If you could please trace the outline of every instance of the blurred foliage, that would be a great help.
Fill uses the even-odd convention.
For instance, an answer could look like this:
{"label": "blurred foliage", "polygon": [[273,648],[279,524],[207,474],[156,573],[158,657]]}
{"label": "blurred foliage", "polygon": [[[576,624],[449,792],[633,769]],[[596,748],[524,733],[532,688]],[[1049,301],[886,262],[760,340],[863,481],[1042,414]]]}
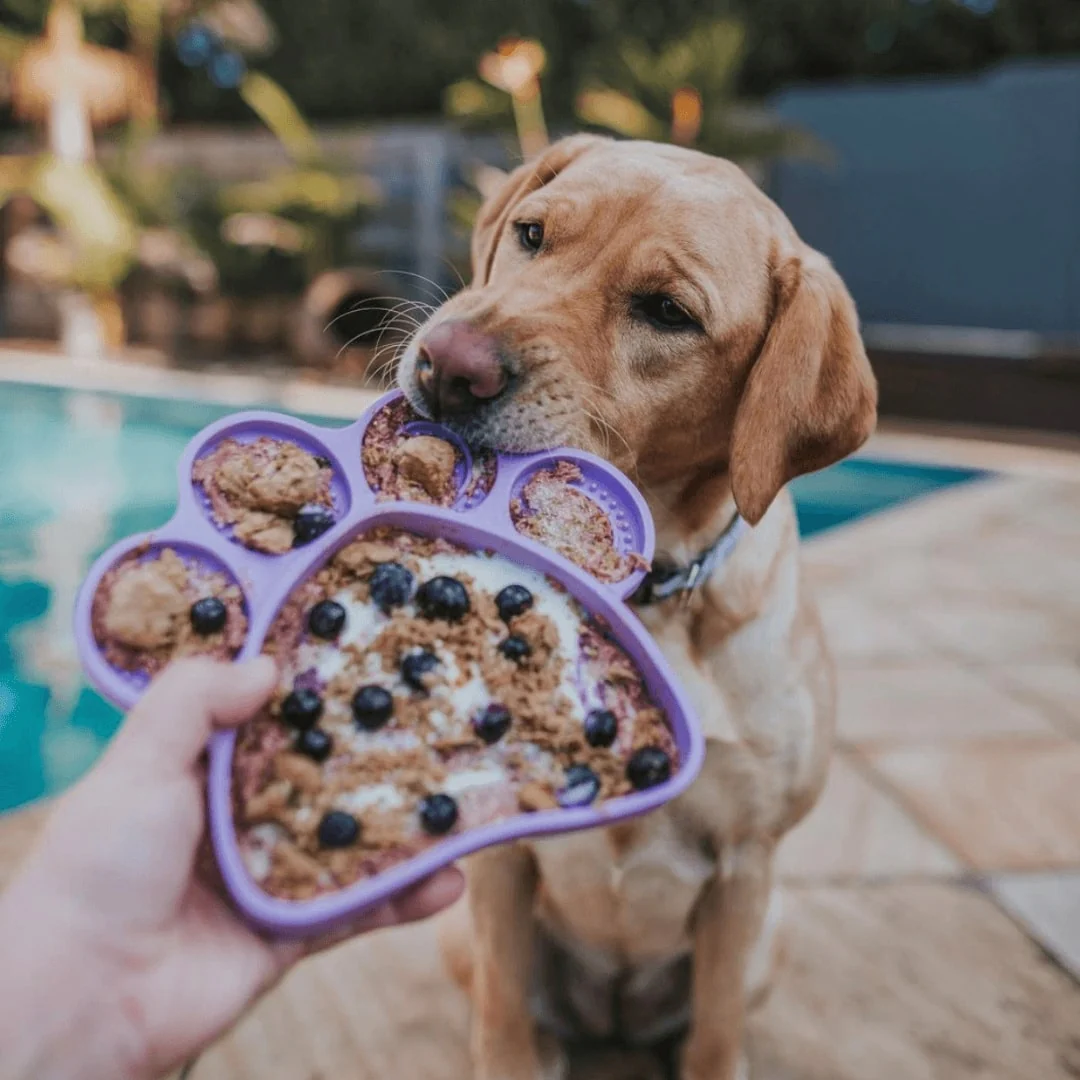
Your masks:
{"label": "blurred foliage", "polygon": [[[656,50],[685,36],[694,25],[734,16],[744,20],[746,37],[736,90],[757,97],[793,81],[861,76],[970,71],[1011,55],[1048,55],[1080,52],[1080,2],[1076,0],[793,0],[458,0],[453,5],[437,0],[261,0],[261,6],[273,28],[276,46],[259,66],[286,89],[304,115],[321,120],[437,114],[445,86],[474,77],[476,57],[504,36],[522,36],[540,39],[550,56],[544,104],[555,123],[573,117],[575,92],[607,64],[612,49],[627,38],[643,41]],[[161,53],[162,96],[168,115],[177,120],[249,121],[250,114],[235,93],[217,88],[200,73],[185,68],[168,47]],[[130,44],[130,29],[124,11],[152,0],[89,0],[88,39],[121,48]],[[0,29],[18,35],[39,32],[47,0],[0,0]],[[174,0],[168,7],[184,16],[212,5],[194,0]],[[0,57],[18,39],[0,36]],[[179,20],[166,20],[167,35]]]}
{"label": "blurred foliage", "polygon": [[[656,49],[683,36],[698,23],[736,15],[746,26],[745,57],[736,83],[739,93],[760,96],[793,81],[854,76],[972,71],[1009,55],[1059,54],[1080,51],[1080,3],[1076,0],[1001,0],[984,16],[956,0],[530,0],[366,0],[263,0],[262,6],[277,32],[278,46],[261,67],[287,89],[305,115],[318,120],[436,114],[446,85],[474,76],[476,57],[503,36],[522,36],[540,39],[550,55],[544,102],[552,119],[566,122],[573,114],[575,91],[596,72],[615,43],[631,37]],[[163,98],[175,119],[246,120],[243,103],[187,70],[166,50],[162,58]],[[123,22],[114,14],[91,18],[92,35],[104,43],[123,44]],[[22,9],[24,18],[4,22],[17,31],[37,29],[24,13],[42,9],[44,0],[4,0],[5,9]]]}
{"label": "blurred foliage", "polygon": [[1080,52],[1080,3],[1071,0],[837,0],[739,0],[748,15],[749,32],[747,58],[741,81],[746,92],[761,94],[793,81],[871,76],[972,72],[1011,55],[1058,55]]}
{"label": "blurred foliage", "polygon": [[[0,159],[0,202],[16,193],[30,196],[60,231],[52,247],[67,253],[52,263],[66,267],[67,283],[93,291],[115,289],[136,265],[202,290],[216,285],[227,295],[298,294],[317,273],[346,263],[350,238],[378,196],[373,184],[350,166],[325,160],[310,126],[287,91],[265,73],[248,72],[235,90],[223,91],[250,117],[255,116],[283,145],[291,164],[256,181],[222,186],[193,170],[151,165],[144,151],[153,128],[133,123],[92,163],[74,166],[51,157]],[[178,31],[197,17],[225,45],[259,53],[273,38],[272,29],[251,0],[78,0],[87,17],[87,37],[140,51],[151,65],[158,59],[162,33]],[[0,32],[0,67],[10,65],[38,32],[49,3],[44,0],[5,0],[4,13],[21,27]],[[201,67],[192,77],[212,85]]]}
{"label": "blurred foliage", "polygon": [[585,89],[576,102],[580,120],[630,137],[668,139],[689,144],[709,152],[738,160],[765,159],[784,154],[805,154],[817,151],[817,144],[807,135],[765,114],[751,118],[738,108],[738,78],[745,56],[745,27],[739,19],[725,18],[696,24],[684,35],[656,46],[636,38],[620,40],[616,47],[602,55],[594,66],[597,83]]}
{"label": "blurred foliage", "polygon": [[138,227],[132,214],[100,168],[93,164],[60,160],[49,154],[37,156],[10,156],[0,159],[0,203],[16,195],[28,196],[48,215],[60,233],[47,249],[48,263],[42,263],[43,273],[55,285],[74,286],[92,293],[105,293],[115,288],[132,266],[137,251]]}

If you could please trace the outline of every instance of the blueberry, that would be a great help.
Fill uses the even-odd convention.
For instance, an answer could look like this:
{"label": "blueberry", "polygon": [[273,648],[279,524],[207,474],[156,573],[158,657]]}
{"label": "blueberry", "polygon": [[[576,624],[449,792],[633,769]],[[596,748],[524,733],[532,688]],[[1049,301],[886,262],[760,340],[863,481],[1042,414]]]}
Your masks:
{"label": "blueberry", "polygon": [[310,689],[295,689],[282,700],[281,711],[282,719],[291,726],[301,730],[311,729],[319,720],[323,711],[323,703],[318,693]]}
{"label": "blueberry", "polygon": [[455,621],[462,619],[470,610],[470,600],[465,586],[455,579],[447,576],[437,576],[421,585],[416,596],[417,605],[423,615],[428,618]]}
{"label": "blueberry", "polygon": [[457,803],[452,797],[446,794],[440,793],[425,797],[420,804],[419,811],[422,827],[431,835],[443,835],[449,832],[457,822],[459,816]]}
{"label": "blueberry", "polygon": [[411,652],[404,657],[401,666],[402,678],[408,685],[419,691],[427,690],[424,680],[424,676],[434,670],[439,665],[439,659],[435,654],[428,651]]}
{"label": "blueberry", "polygon": [[333,740],[331,736],[320,729],[317,728],[301,732],[296,741],[295,746],[296,751],[306,755],[317,762],[324,762],[329,756],[333,747]]}
{"label": "blueberry", "polygon": [[585,722],[585,738],[590,746],[601,748],[610,747],[616,739],[618,728],[618,722],[616,716],[610,710],[593,710],[587,716]]}
{"label": "blueberry", "polygon": [[299,511],[293,522],[294,547],[305,545],[311,542],[334,526],[335,522],[334,513],[325,507],[306,507]]}
{"label": "blueberry", "polygon": [[248,69],[244,57],[238,53],[228,50],[222,50],[214,53],[209,60],[207,69],[211,81],[218,89],[234,89],[240,86]]}
{"label": "blueberry", "polygon": [[628,762],[626,773],[633,787],[638,790],[643,790],[660,784],[668,780],[671,774],[671,763],[669,755],[662,749],[655,747],[645,747],[635,752]]}
{"label": "blueberry", "polygon": [[565,808],[581,807],[591,804],[600,792],[600,782],[597,776],[587,765],[575,764],[565,770],[565,786],[556,794],[559,805]]}
{"label": "blueberry", "polygon": [[308,627],[311,633],[318,637],[328,640],[332,640],[336,638],[344,627],[346,619],[346,611],[342,605],[332,600],[324,600],[313,606],[308,616]]}
{"label": "blueberry", "polygon": [[348,813],[342,811],[334,810],[325,814],[320,822],[317,833],[319,842],[325,848],[341,848],[349,846],[356,841],[360,833],[360,826],[356,819]]}
{"label": "blueberry", "polygon": [[500,617],[507,622],[512,618],[522,614],[533,606],[533,596],[527,588],[521,585],[512,584],[502,589],[496,596],[496,603]]}
{"label": "blueberry", "polygon": [[359,726],[368,731],[375,731],[382,727],[390,718],[393,712],[393,701],[391,693],[378,685],[369,685],[358,688],[352,699],[352,710],[354,718]]}
{"label": "blueberry", "polygon": [[487,745],[491,745],[499,741],[507,733],[512,721],[511,714],[505,706],[498,704],[490,704],[474,718],[473,727],[478,737]]}
{"label": "blueberry", "polygon": [[370,595],[373,602],[377,604],[384,613],[388,613],[392,608],[401,606],[408,602],[411,595],[414,581],[412,573],[399,563],[391,562],[377,565],[369,580]]}
{"label": "blueberry", "polygon": [[217,36],[205,25],[193,23],[178,35],[176,42],[176,52],[181,63],[188,67],[200,67],[208,62],[219,45]]}
{"label": "blueberry", "polygon": [[195,632],[201,636],[206,636],[219,632],[225,627],[227,619],[227,610],[225,605],[220,599],[211,596],[202,598],[194,603],[190,610],[190,621]]}
{"label": "blueberry", "polygon": [[522,637],[511,635],[501,642],[498,648],[500,653],[508,659],[519,663],[531,654],[531,648],[528,642]]}
{"label": "blueberry", "polygon": [[316,463],[320,468],[325,469],[332,468],[332,463],[330,459],[324,456],[316,455],[314,459]]}

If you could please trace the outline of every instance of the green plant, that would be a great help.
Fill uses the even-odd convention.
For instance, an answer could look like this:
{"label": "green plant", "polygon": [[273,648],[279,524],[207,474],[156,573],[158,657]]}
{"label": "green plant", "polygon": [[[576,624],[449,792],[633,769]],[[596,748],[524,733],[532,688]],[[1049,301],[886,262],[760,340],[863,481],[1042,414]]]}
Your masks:
{"label": "green plant", "polygon": [[192,236],[217,266],[223,291],[232,295],[256,295],[262,292],[296,294],[320,272],[343,264],[349,258],[349,239],[379,195],[373,182],[348,166],[335,163],[324,156],[315,137],[292,100],[278,84],[261,73],[249,73],[240,85],[239,94],[287,151],[291,163],[268,178],[216,187],[205,185],[191,195],[186,215]]}
{"label": "green plant", "polygon": [[761,160],[779,156],[822,154],[822,147],[808,135],[773,118],[767,112],[748,110],[738,99],[738,78],[745,56],[745,29],[741,20],[722,18],[695,25],[689,32],[657,46],[632,38],[620,41],[613,50],[599,54],[591,77],[577,99],[577,117],[584,123],[630,137],[677,142],[737,160]]}
{"label": "green plant", "polygon": [[46,212],[59,230],[59,235],[42,254],[42,276],[55,286],[78,288],[97,295],[111,292],[121,283],[133,264],[138,244],[138,223],[99,167],[88,163],[65,161],[50,154],[20,157],[10,156],[0,160],[0,204],[17,195],[26,195]]}

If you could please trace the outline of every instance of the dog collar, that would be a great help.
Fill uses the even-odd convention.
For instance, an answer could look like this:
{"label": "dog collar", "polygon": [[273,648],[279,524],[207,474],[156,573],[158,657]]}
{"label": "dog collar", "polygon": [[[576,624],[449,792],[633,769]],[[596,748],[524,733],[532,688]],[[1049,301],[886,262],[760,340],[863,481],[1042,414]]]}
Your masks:
{"label": "dog collar", "polygon": [[635,606],[650,606],[679,595],[687,604],[695,590],[705,583],[728,559],[739,540],[749,528],[748,523],[736,512],[731,520],[714,542],[700,552],[688,565],[681,567],[664,562],[655,561],[629,602]]}

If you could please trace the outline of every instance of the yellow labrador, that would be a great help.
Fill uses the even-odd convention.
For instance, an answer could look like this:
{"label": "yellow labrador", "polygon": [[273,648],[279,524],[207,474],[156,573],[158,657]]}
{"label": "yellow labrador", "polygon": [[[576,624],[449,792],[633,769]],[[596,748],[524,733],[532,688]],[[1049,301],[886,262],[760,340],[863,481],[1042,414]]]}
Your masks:
{"label": "yellow labrador", "polygon": [[[403,356],[399,382],[419,410],[449,422],[469,438],[517,452],[568,443],[604,454],[640,484],[656,518],[660,552],[652,600],[639,611],[696,704],[709,744],[704,772],[686,795],[661,811],[617,828],[491,850],[471,859],[469,897],[446,943],[452,964],[473,995],[473,1060],[480,1080],[530,1080],[563,1074],[561,1056],[542,1052],[541,1030],[563,1037],[649,1044],[687,1030],[680,1066],[682,1080],[733,1080],[740,1072],[744,1009],[768,981],[778,914],[771,865],[777,841],[813,806],[825,779],[834,711],[833,675],[815,610],[800,574],[795,516],[784,486],[793,477],[831,464],[863,444],[875,424],[876,391],[850,296],[828,261],[802,243],[778,207],[731,163],[676,147],[579,136],[561,142],[512,174],[482,210],[472,241],[473,282],[434,314]],[[749,525],[725,560],[717,538],[733,541],[736,512]]]}

